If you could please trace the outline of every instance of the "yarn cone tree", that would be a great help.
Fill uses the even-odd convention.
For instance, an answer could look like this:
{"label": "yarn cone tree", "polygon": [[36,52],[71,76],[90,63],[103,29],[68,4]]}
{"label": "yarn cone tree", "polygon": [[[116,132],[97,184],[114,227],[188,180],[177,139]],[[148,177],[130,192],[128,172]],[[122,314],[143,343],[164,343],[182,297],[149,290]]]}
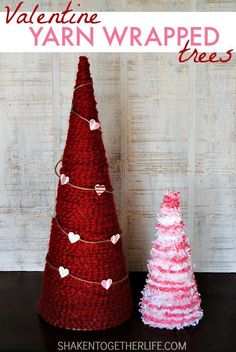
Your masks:
{"label": "yarn cone tree", "polygon": [[200,306],[201,300],[199,295],[191,261],[191,252],[190,245],[184,230],[184,223],[181,218],[180,201],[180,194],[177,192],[168,191],[164,196],[156,226],[157,232],[157,238],[152,242],[153,246],[150,253],[151,257],[148,264],[148,275],[145,287],[142,293],[143,295],[140,304],[143,323],[154,327],[170,329],[181,329],[188,326],[196,326],[204,314]]}
{"label": "yarn cone tree", "polygon": [[130,317],[132,310],[132,301],[129,281],[122,246],[122,236],[116,213],[108,167],[98,115],[88,60],[86,57],[80,57],[79,66],[74,92],[67,139],[60,170],[56,167],[56,172],[59,178],[55,215],[52,220],[51,233],[38,309],[39,313],[44,320],[56,326],[67,329],[80,330],[99,330],[109,328],[120,324]]}

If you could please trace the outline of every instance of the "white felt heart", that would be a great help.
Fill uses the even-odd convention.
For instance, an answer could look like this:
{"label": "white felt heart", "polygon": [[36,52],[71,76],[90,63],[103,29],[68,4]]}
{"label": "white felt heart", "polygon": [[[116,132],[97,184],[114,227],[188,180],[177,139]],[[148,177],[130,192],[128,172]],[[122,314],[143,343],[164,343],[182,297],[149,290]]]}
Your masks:
{"label": "white felt heart", "polygon": [[115,234],[117,235],[113,235],[110,240],[111,240],[111,241],[114,245],[118,242],[120,238],[120,234]]}
{"label": "white felt heart", "polygon": [[102,287],[106,289],[107,290],[111,287],[112,283],[112,279],[106,279],[108,280],[103,280],[101,283]]}
{"label": "white felt heart", "polygon": [[80,239],[80,235],[76,234],[72,233],[74,232],[69,232],[71,233],[68,233],[68,237],[71,243],[73,244],[79,241]]}
{"label": "white felt heart", "polygon": [[90,128],[91,131],[96,130],[100,128],[100,123],[97,122],[93,119],[92,118],[89,122]]}
{"label": "white felt heart", "polygon": [[95,187],[95,189],[96,193],[100,196],[102,194],[106,191],[106,187],[103,185],[99,185],[98,183]]}
{"label": "white felt heart", "polygon": [[69,275],[69,270],[65,268],[62,266],[60,268],[59,266],[59,271],[61,278],[64,278]]}
{"label": "white felt heart", "polygon": [[67,185],[65,184],[69,183],[69,177],[63,174],[60,176],[61,185]]}

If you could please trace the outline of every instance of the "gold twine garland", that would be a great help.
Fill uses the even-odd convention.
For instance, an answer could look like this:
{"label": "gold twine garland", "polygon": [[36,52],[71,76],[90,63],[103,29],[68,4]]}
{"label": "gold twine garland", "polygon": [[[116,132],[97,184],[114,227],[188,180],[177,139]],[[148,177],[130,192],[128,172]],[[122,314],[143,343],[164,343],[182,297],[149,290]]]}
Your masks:
{"label": "gold twine garland", "polygon": [[[101,243],[110,242],[114,245],[111,241],[111,239],[106,240],[94,241],[88,241],[81,239],[79,240],[78,241],[78,242],[82,242],[92,244],[97,244]],[[68,236],[68,234],[61,226],[58,221],[57,217],[55,215],[54,219],[58,227],[61,231],[62,232],[66,235]],[[122,236],[119,233],[120,237]]]}
{"label": "gold twine garland", "polygon": [[86,82],[88,83],[85,83],[75,87],[74,90],[75,91],[83,87],[88,85],[92,85],[94,83],[90,82]]}
{"label": "gold twine garland", "polygon": [[[95,188],[91,188],[81,187],[75,185],[69,182],[66,184],[69,185],[74,188],[87,191],[95,191]],[[55,170],[55,174],[60,178],[61,175],[57,172],[57,168],[60,163],[61,161],[62,163],[62,159],[60,159],[57,163],[54,169]],[[105,192],[111,194],[113,193],[113,192],[106,189],[105,188],[104,194]]]}
{"label": "gold twine garland", "polygon": [[[85,121],[89,124],[90,124],[90,121],[93,120],[92,118],[89,120],[79,114],[73,109],[73,104],[72,107],[71,112],[75,115],[81,119]],[[95,130],[99,130],[101,133],[101,128],[100,127]]]}
{"label": "gold twine garland", "polygon": [[[73,105],[72,103],[72,107],[71,112],[75,115],[81,119],[85,121],[89,124],[90,124],[90,120],[87,119],[79,114],[75,111],[74,112]],[[83,87],[88,85],[92,85],[93,83],[91,82],[87,82],[89,83],[85,83],[75,87],[74,90],[75,91]],[[100,128],[99,129],[100,131]]]}
{"label": "gold twine garland", "polygon": [[73,110],[73,106],[71,112],[75,115],[81,119],[85,121],[89,124],[91,122],[89,120],[79,114]]}
{"label": "gold twine garland", "polygon": [[[78,277],[76,277],[69,272],[70,273],[67,276],[70,276],[75,279],[82,282],[93,284],[101,285],[101,282],[95,281],[90,281],[82,279]],[[128,272],[125,277],[120,280],[116,281],[112,281],[112,285],[115,284],[121,283],[121,282],[125,281],[128,277]],[[59,269],[60,268],[56,267],[47,261],[46,260],[46,264],[51,267],[51,268],[56,270],[59,271]],[[67,270],[70,271],[69,270],[70,269],[62,267]]]}

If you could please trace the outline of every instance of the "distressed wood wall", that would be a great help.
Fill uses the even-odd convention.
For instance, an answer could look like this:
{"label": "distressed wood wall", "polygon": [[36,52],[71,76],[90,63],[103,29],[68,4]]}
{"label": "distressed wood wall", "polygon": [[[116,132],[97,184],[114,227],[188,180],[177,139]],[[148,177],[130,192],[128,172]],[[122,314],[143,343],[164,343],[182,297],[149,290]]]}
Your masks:
{"label": "distressed wood wall", "polygon": [[[236,237],[235,233],[236,213],[236,74],[235,63],[207,65],[179,64],[176,54],[90,54],[89,56],[104,136],[119,215],[126,236],[125,245],[130,270],[146,270],[146,263],[154,233],[155,218],[163,192],[170,187],[181,191],[183,213],[193,250],[193,259],[197,271],[228,272],[236,270]],[[0,193],[0,253],[1,270],[42,270],[47,249],[51,216],[54,206],[57,180],[52,169],[60,156],[64,146],[78,58],[77,54],[0,54],[0,114],[1,118],[0,139]],[[186,0],[178,1],[128,0],[120,2],[119,1],[83,1],[83,8],[88,10],[127,11],[235,11],[235,1],[225,1]],[[63,9],[65,1],[43,1],[42,10]],[[36,1],[28,1],[24,9],[29,10]],[[1,8],[10,2],[2,1]],[[19,2],[11,1],[11,7]]]}

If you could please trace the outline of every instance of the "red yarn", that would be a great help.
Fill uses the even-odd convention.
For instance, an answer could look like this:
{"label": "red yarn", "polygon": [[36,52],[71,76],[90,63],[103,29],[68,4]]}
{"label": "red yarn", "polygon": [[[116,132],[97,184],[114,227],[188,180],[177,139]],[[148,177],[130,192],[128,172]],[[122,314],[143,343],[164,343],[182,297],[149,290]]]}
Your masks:
{"label": "red yarn", "polygon": [[[68,329],[87,330],[99,330],[118,325],[130,317],[132,310],[132,303],[130,287],[128,278],[121,283],[114,283],[124,278],[127,274],[121,239],[114,245],[110,242],[100,243],[84,243],[79,241],[73,244],[68,240],[68,236],[62,233],[54,221],[52,221],[51,234],[48,253],[46,258],[49,263],[56,268],[63,266],[68,269],[73,276],[89,281],[100,282],[105,279],[111,278],[113,282],[112,286],[107,290],[98,284],[84,283],[70,276],[61,279],[58,271],[46,264],[39,304],[39,314],[47,321],[54,325]],[[62,228],[67,232],[73,232],[80,235],[85,240],[91,241],[106,240],[111,238],[111,236],[121,232],[118,221],[113,195],[105,192],[99,197],[95,191],[85,191],[66,185],[62,186],[59,181],[56,208],[57,218]],[[108,171],[108,164],[100,130],[91,131],[87,122],[71,113],[70,117],[68,135],[62,161],[61,173],[69,176],[71,183],[79,186],[93,189],[96,184],[105,185],[107,190],[113,191]],[[95,98],[92,84],[75,89],[73,99],[73,110],[88,120],[93,119],[99,122]],[[79,69],[76,81],[76,87],[92,81],[87,58],[81,57],[79,63]]]}

